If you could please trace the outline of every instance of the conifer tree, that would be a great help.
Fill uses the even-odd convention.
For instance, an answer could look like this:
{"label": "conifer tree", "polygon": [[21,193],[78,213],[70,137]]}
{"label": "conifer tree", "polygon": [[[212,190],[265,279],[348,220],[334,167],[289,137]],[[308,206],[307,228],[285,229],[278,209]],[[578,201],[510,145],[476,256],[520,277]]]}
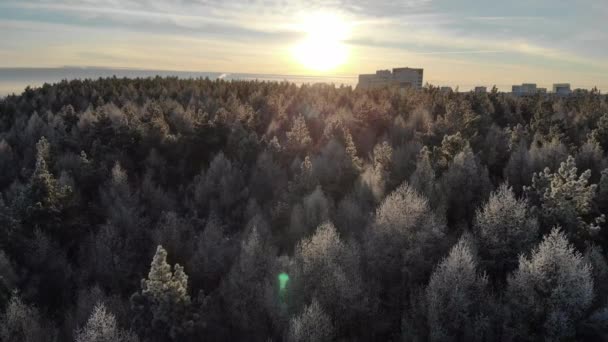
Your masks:
{"label": "conifer tree", "polygon": [[236,339],[263,340],[267,337],[271,336],[274,318],[278,307],[279,299],[274,286],[277,273],[275,269],[275,249],[270,245],[268,240],[257,227],[253,226],[241,243],[240,252],[230,271],[225,278],[220,290],[221,297],[224,302],[233,327],[232,336]]}
{"label": "conifer tree", "polygon": [[288,342],[329,342],[333,340],[334,334],[334,330],[330,316],[326,314],[317,300],[313,299],[312,303],[304,308],[304,310],[298,316],[294,317],[290,320],[289,329],[287,339]]}
{"label": "conifer tree", "polygon": [[590,306],[594,296],[594,287],[591,266],[585,262],[583,257],[568,241],[566,237],[558,228],[554,228],[533,251],[530,257],[520,256],[519,267],[509,279],[505,297],[508,303],[507,312],[507,331],[509,336],[516,340],[530,341],[539,339],[554,340],[561,340],[570,339],[575,335],[577,322],[581,320]]}
{"label": "conifer tree", "polygon": [[363,295],[363,285],[359,265],[359,255],[354,246],[350,246],[341,240],[333,224],[326,222],[318,226],[313,236],[302,240],[297,246],[294,257],[295,263],[292,289],[292,304],[301,308],[303,303],[316,299],[329,315],[336,318],[335,326],[336,332],[342,335],[350,333],[361,327],[356,323],[361,317],[365,303]]}
{"label": "conifer tree", "polygon": [[487,287],[488,280],[485,274],[480,273],[477,267],[476,258],[466,239],[462,238],[452,249],[449,254],[437,267],[431,276],[426,291],[427,315],[431,341],[463,341],[484,340],[487,336],[489,325],[487,313],[488,295]]}
{"label": "conifer tree", "polygon": [[177,264],[173,268],[167,262],[167,253],[162,246],[158,246],[150,266],[149,276],[141,281],[141,289],[131,297],[131,304],[134,314],[133,323],[141,337],[146,341],[182,341],[188,334],[193,324],[191,313],[191,300],[188,294],[188,278],[181,266]]}
{"label": "conifer tree", "polygon": [[304,116],[300,114],[295,119],[291,128],[291,130],[286,133],[287,139],[287,145],[289,149],[296,153],[300,153],[305,151],[312,143],[312,141]]}
{"label": "conifer tree", "polygon": [[83,328],[77,331],[75,341],[78,342],[138,342],[138,338],[132,332],[123,330],[118,327],[116,320],[113,314],[107,310],[104,304],[98,303],[94,308],[90,317]]}
{"label": "conifer tree", "polygon": [[562,162],[558,172],[552,173],[547,167],[543,172],[534,174],[531,186],[525,188],[527,195],[540,207],[541,217],[545,226],[560,225],[575,243],[580,244],[600,229],[599,224],[605,221],[604,215],[588,218],[592,211],[592,202],[596,194],[597,185],[588,183],[591,173],[588,169],[579,176],[574,157],[569,156],[566,162]]}
{"label": "conifer tree", "polygon": [[37,149],[35,169],[20,199],[17,204],[23,223],[32,228],[39,227],[58,228],[61,211],[66,205],[67,198],[71,190],[67,187],[59,185],[56,179],[51,173],[48,168],[47,161],[50,157],[50,148],[46,139],[43,136],[36,145]]}
{"label": "conifer tree", "polygon": [[54,337],[54,331],[47,329],[37,308],[24,303],[17,293],[14,293],[4,311],[0,317],[0,341],[5,342],[11,342],[15,341],[26,342],[41,342],[52,341]]}
{"label": "conifer tree", "polygon": [[526,201],[516,198],[511,187],[503,183],[496,192],[492,193],[488,201],[476,214],[474,228],[479,244],[479,250],[483,266],[487,267],[492,275],[502,275],[516,268],[519,255],[528,251],[535,242],[538,232],[538,222],[529,209]]}

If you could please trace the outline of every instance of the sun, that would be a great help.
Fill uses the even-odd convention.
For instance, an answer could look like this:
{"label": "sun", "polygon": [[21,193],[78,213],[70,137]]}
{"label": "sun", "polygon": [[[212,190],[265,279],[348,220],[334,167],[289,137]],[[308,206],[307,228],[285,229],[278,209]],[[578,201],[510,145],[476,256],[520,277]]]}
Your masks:
{"label": "sun", "polygon": [[307,69],[314,71],[325,72],[333,70],[347,62],[349,52],[348,48],[344,42],[350,35],[351,27],[343,18],[336,14],[330,13],[315,13],[313,14],[305,15],[300,22],[297,29],[301,32],[306,32],[306,38],[293,47],[292,52],[294,58]]}

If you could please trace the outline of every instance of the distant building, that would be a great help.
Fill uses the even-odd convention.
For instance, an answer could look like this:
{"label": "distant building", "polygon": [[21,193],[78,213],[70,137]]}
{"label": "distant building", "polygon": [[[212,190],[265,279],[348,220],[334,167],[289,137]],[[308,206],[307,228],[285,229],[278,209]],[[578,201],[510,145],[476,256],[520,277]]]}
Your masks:
{"label": "distant building", "polygon": [[412,87],[418,89],[422,88],[423,82],[423,69],[407,68],[394,68],[392,71],[388,70],[379,70],[374,74],[363,74],[359,75],[359,79],[358,88],[367,89],[389,86],[397,86],[400,88]]}
{"label": "distant building", "polygon": [[487,87],[483,86],[478,86],[474,88],[474,92],[477,93],[487,93]]}
{"label": "distant building", "polygon": [[557,94],[558,95],[570,95],[572,92],[571,87],[569,83],[559,83],[553,85],[553,93]]}
{"label": "distant building", "polygon": [[439,88],[442,93],[449,93],[453,92],[453,89],[449,86],[443,86]]}
{"label": "distant building", "polygon": [[544,92],[546,93],[546,88],[537,88],[537,85],[533,83],[525,83],[521,85],[513,85],[512,88],[512,94],[519,96],[529,96]]}
{"label": "distant building", "polygon": [[517,85],[513,85],[512,88],[512,94],[519,95],[521,92],[521,86]]}

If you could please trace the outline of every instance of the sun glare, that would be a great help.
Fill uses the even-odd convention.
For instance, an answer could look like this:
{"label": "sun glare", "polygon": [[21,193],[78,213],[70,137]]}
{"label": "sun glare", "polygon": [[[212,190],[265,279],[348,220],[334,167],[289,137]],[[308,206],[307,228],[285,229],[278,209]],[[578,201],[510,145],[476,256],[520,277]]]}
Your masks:
{"label": "sun glare", "polygon": [[306,38],[294,47],[292,51],[294,58],[306,68],[310,70],[322,72],[333,70],[346,62],[348,58],[348,48],[344,42],[350,34],[351,27],[344,19],[337,15],[329,13],[316,13],[304,17],[298,26],[298,30],[306,33]]}

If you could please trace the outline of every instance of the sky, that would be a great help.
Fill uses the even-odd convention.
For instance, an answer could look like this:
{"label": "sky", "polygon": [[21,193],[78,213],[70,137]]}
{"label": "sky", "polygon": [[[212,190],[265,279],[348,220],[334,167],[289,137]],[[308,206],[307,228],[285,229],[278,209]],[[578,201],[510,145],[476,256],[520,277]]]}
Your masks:
{"label": "sky", "polygon": [[[573,1],[535,0],[485,1],[479,0],[353,0],[232,0],[0,0],[0,67],[45,67],[80,66],[244,73],[356,75],[396,67],[420,67],[425,69],[425,81],[433,84],[468,87],[476,85],[497,85],[502,88],[525,82],[533,82],[550,87],[552,83],[569,82],[575,87],[608,89],[608,0],[581,0]],[[309,65],[332,58],[343,63],[320,70]],[[336,26],[314,23],[320,15],[324,18],[335,18]],[[307,39],[315,42],[314,46],[306,45]],[[329,36],[323,44],[315,44]]]}

